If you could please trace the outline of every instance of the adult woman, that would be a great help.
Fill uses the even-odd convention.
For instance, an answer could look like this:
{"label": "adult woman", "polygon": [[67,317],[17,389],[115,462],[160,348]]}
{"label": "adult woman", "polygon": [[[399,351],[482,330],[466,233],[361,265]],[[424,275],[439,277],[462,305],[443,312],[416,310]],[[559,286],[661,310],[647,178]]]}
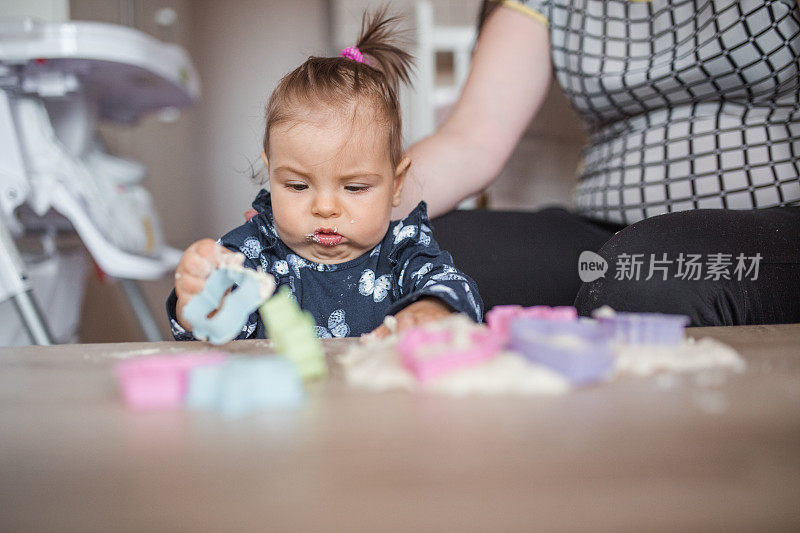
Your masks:
{"label": "adult woman", "polygon": [[[437,232],[459,264],[479,281],[489,307],[494,287],[511,285],[521,303],[568,304],[573,300],[583,314],[605,303],[618,309],[686,313],[695,325],[800,322],[800,123],[798,64],[800,53],[800,13],[794,0],[633,1],[629,0],[509,0],[484,5],[485,18],[468,81],[449,119],[435,134],[411,147],[412,175],[406,186],[408,206],[423,197],[434,216],[445,212],[463,198],[482,190],[496,176],[546,94],[552,65],[563,88],[589,130],[590,142],[574,200],[575,213],[550,209],[511,219],[491,213],[456,213],[442,219]],[[598,251],[610,268],[606,276],[580,286],[577,257],[585,250]],[[469,236],[469,245],[448,242],[447,233]],[[468,270],[480,261],[489,276]],[[503,240],[510,235],[515,241],[503,251]],[[498,236],[496,230],[504,224],[513,224]]]}

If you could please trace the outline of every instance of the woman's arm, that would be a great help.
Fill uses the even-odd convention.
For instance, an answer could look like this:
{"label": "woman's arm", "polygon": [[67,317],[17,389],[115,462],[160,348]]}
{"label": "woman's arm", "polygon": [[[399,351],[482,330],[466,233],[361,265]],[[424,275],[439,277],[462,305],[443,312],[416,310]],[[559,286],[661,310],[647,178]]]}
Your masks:
{"label": "woman's arm", "polygon": [[406,181],[401,205],[392,213],[396,218],[404,217],[421,200],[428,202],[428,211],[433,218],[451,209],[462,200],[486,188],[500,171],[547,94],[551,77],[549,31],[541,22],[509,8],[499,8],[491,16],[482,29],[474,55],[470,72],[462,93],[445,123],[434,134],[412,146],[407,153],[412,159],[409,177]]}

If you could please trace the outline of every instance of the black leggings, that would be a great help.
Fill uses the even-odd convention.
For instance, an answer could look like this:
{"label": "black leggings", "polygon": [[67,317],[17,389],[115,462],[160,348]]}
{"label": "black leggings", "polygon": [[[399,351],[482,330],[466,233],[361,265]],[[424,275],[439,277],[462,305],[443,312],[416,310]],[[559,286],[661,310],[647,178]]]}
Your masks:
{"label": "black leggings", "polygon": [[[558,208],[547,208],[535,212],[455,211],[433,220],[435,235],[441,247],[452,254],[456,265],[476,280],[486,309],[498,304],[543,305],[575,305],[581,315],[588,315],[596,308],[606,304],[619,311],[676,313],[689,316],[693,326],[760,324],[800,322],[800,206],[759,210],[693,210],[651,217],[626,227],[599,223]],[[608,269],[604,277],[582,284],[579,274],[579,257],[583,251],[597,252],[606,262]]]}

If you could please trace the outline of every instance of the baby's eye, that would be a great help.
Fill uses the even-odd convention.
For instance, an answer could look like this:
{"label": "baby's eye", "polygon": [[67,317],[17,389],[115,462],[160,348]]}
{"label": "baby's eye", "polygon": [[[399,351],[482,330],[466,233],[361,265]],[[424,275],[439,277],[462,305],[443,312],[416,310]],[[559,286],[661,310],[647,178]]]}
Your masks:
{"label": "baby's eye", "polygon": [[365,191],[369,189],[369,186],[365,185],[346,185],[344,189],[350,192],[361,192]]}
{"label": "baby's eye", "polygon": [[295,191],[302,191],[307,189],[309,187],[305,184],[301,183],[287,183],[286,186],[288,188]]}

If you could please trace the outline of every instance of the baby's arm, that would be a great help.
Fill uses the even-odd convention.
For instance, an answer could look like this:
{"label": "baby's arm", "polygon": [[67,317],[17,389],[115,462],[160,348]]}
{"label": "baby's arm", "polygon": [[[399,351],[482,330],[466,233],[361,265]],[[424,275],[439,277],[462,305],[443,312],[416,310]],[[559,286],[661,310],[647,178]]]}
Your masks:
{"label": "baby's arm", "polygon": [[[431,241],[430,245],[410,247],[400,259],[395,278],[402,297],[390,309],[390,313],[395,315],[399,331],[424,323],[442,319],[454,312],[464,313],[477,322],[482,320],[482,303],[474,281],[454,267],[452,259],[449,253],[439,250],[435,242]],[[375,330],[376,336],[381,337],[390,333],[384,325]]]}

